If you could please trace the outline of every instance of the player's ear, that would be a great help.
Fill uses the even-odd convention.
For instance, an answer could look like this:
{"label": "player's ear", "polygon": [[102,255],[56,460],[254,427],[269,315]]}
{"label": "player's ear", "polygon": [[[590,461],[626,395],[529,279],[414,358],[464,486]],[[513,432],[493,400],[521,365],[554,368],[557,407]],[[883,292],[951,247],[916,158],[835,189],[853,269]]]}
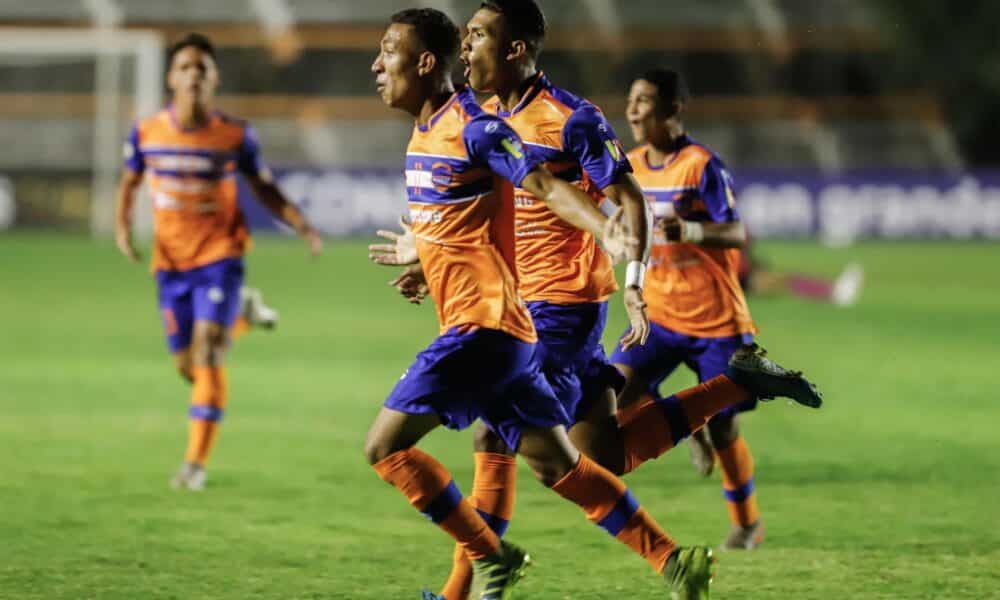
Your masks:
{"label": "player's ear", "polygon": [[427,76],[432,72],[437,65],[437,60],[435,55],[429,51],[425,51],[420,54],[418,60],[417,71],[419,76]]}
{"label": "player's ear", "polygon": [[522,40],[513,40],[510,45],[506,60],[513,61],[527,54],[527,48],[526,43]]}

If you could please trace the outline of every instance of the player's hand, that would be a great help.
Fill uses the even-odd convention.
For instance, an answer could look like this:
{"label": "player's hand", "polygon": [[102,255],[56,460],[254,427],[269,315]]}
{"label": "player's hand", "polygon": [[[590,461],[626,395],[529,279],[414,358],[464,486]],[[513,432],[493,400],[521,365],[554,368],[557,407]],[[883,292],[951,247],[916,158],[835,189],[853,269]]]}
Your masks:
{"label": "player's hand", "polygon": [[313,259],[319,257],[322,252],[323,246],[323,241],[318,231],[312,227],[308,227],[302,235],[308,246],[310,255]]}
{"label": "player's hand", "polygon": [[624,302],[628,318],[631,326],[629,331],[620,340],[621,347],[624,351],[637,344],[642,346],[646,341],[650,331],[650,327],[642,292],[638,287],[626,287],[624,291]]}
{"label": "player's hand", "polygon": [[416,248],[416,237],[404,216],[398,220],[403,233],[397,233],[384,230],[376,231],[377,235],[393,242],[392,244],[373,244],[369,246],[369,257],[374,263],[391,266],[403,266],[416,264],[419,260]]}
{"label": "player's hand", "polygon": [[605,250],[610,256],[614,264],[621,262],[625,257],[636,252],[639,245],[639,239],[631,233],[624,221],[624,207],[618,207],[605,223],[601,243]]}
{"label": "player's hand", "polygon": [[403,297],[413,304],[420,304],[426,298],[429,293],[429,289],[421,265],[418,263],[407,267],[393,280],[388,283],[397,289]]}
{"label": "player's hand", "polygon": [[132,239],[131,230],[127,228],[120,228],[116,230],[115,238],[118,249],[131,263],[136,263],[141,259],[141,255],[135,248]]}

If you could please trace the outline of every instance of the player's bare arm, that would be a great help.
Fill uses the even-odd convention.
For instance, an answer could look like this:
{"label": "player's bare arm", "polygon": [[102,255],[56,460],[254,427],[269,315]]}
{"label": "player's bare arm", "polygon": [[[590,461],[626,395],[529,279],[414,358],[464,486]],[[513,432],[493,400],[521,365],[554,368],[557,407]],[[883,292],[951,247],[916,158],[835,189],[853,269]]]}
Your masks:
{"label": "player's bare arm", "polygon": [[119,251],[129,260],[134,263],[138,262],[141,258],[139,252],[135,249],[132,238],[132,216],[137,192],[143,180],[143,174],[126,169],[121,178],[117,189],[116,202],[115,240]]}
{"label": "player's bare arm", "polygon": [[258,201],[276,217],[291,227],[308,244],[310,253],[313,257],[317,257],[321,253],[323,244],[318,232],[306,219],[298,207],[289,201],[273,181],[258,175],[249,175],[247,179]]}
{"label": "player's bare arm", "polygon": [[631,245],[626,248],[628,264],[623,299],[631,327],[621,341],[622,348],[627,349],[637,344],[644,344],[649,335],[650,327],[642,293],[645,265],[649,253],[651,241],[652,217],[651,212],[637,181],[631,173],[624,173],[602,191],[609,200],[619,206],[619,211],[625,211],[624,221],[627,229],[634,233]]}
{"label": "player's bare arm", "polygon": [[734,221],[717,223],[713,222],[699,222],[687,221],[675,218],[661,220],[660,226],[667,240],[671,242],[694,243],[706,246],[721,248],[743,248],[747,243],[746,226],[740,221]]}

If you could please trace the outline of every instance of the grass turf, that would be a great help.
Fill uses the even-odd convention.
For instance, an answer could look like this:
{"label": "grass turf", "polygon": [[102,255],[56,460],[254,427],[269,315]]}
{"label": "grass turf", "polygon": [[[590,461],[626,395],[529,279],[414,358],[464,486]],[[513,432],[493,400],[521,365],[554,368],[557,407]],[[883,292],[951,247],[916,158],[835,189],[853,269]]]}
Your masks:
{"label": "grass turf", "polygon": [[[294,241],[262,240],[249,258],[249,281],[263,288],[283,319],[276,333],[252,333],[238,342],[230,357],[231,402],[205,494],[174,493],[165,484],[183,456],[188,389],[175,374],[162,338],[152,282],[144,268],[126,264],[105,241],[18,232],[0,239],[0,599],[277,598],[415,599],[422,584],[437,589],[450,566],[451,543],[373,474],[361,455],[366,428],[386,394],[415,354],[437,332],[432,308],[403,304],[385,284],[392,271],[368,265],[360,242],[331,242],[323,258],[312,263]],[[784,298],[750,300],[762,342],[781,363],[806,370],[826,393],[827,404],[820,413],[775,402],[744,418],[744,430],[756,458],[759,499],[769,537],[758,552],[722,555],[714,591],[717,598],[1000,598],[1000,511],[997,507],[999,405],[993,396],[1000,334],[996,245],[879,243],[832,250],[804,243],[767,243],[761,250],[777,266],[831,274],[848,258],[863,261],[870,280],[859,306],[846,310]],[[663,598],[666,594],[647,566],[522,471],[517,510],[509,535],[530,550],[536,562],[517,597],[537,599]],[[683,447],[626,479],[644,506],[682,542],[718,543],[729,529],[718,482],[700,480],[688,464]],[[472,479],[469,434],[433,433],[423,446],[449,466],[465,490]],[[615,296],[606,341],[610,344],[625,322]],[[693,380],[685,373],[668,380],[667,389],[685,386]]]}

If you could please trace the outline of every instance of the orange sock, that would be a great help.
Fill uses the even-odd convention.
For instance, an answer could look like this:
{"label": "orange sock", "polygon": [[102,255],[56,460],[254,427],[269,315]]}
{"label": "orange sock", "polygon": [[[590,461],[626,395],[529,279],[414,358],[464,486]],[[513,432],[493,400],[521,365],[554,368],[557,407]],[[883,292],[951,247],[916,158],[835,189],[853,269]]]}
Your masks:
{"label": "orange sock", "polygon": [[743,437],[739,436],[728,447],[721,449],[716,449],[722,474],[723,488],[732,523],[742,527],[746,527],[756,523],[759,518],[759,513],[754,488],[754,464],[751,452]]}
{"label": "orange sock", "polygon": [[193,371],[192,404],[189,411],[189,439],[185,460],[189,463],[204,465],[207,461],[215,442],[228,397],[228,385],[225,369],[221,366],[194,366]]}
{"label": "orange sock", "polygon": [[236,341],[251,329],[251,326],[249,322],[244,316],[240,315],[235,320],[229,331],[231,341]]}
{"label": "orange sock", "polygon": [[468,501],[463,498],[447,469],[431,456],[416,448],[396,452],[373,465],[380,477],[398,489],[406,496],[410,503],[459,543],[471,559],[479,559],[498,552],[500,547],[499,537],[493,532]]}
{"label": "orange sock", "polygon": [[[513,513],[516,490],[516,457],[499,454],[478,452],[474,454],[475,464],[475,475],[469,501],[494,532],[501,538],[506,531]],[[461,545],[456,544],[453,556],[453,566],[449,578],[439,595],[449,600],[467,600],[472,580],[472,572],[471,563]]]}
{"label": "orange sock", "polygon": [[647,560],[658,573],[662,571],[670,555],[676,547],[675,543],[639,504],[623,482],[608,471],[582,454],[578,464],[566,475],[552,487],[559,495],[579,505],[584,511],[588,519],[603,528],[610,534]]}
{"label": "orange sock", "polygon": [[683,390],[668,398],[647,400],[638,406],[622,412],[619,417],[623,433],[625,460],[625,473],[629,473],[645,461],[657,458],[695,431],[703,427],[711,417],[724,409],[748,400],[750,396],[748,391],[724,375],[720,375],[693,387]]}

